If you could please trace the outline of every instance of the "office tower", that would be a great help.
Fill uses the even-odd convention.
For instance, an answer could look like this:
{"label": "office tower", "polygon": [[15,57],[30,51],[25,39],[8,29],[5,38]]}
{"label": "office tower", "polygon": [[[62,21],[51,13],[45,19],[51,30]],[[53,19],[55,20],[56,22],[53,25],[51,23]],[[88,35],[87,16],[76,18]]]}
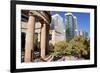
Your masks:
{"label": "office tower", "polygon": [[64,24],[63,19],[59,14],[54,14],[56,15],[52,15],[51,29],[52,31],[52,43],[54,44],[59,41],[65,40],[64,28]]}
{"label": "office tower", "polygon": [[88,32],[83,31],[79,31],[79,35],[84,37],[85,39],[89,39]]}
{"label": "office tower", "polygon": [[78,36],[78,30],[77,23],[77,19],[75,15],[74,18],[74,36]]}
{"label": "office tower", "polygon": [[71,13],[67,13],[65,14],[65,18],[66,30],[66,40],[70,40],[74,37],[78,35],[77,22],[77,18]]}

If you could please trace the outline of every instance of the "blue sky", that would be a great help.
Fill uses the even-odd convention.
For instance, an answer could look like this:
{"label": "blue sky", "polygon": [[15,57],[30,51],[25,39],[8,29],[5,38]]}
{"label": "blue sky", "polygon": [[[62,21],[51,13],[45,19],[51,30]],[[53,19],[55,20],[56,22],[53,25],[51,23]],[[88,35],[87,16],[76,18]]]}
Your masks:
{"label": "blue sky", "polygon": [[[90,13],[86,13],[80,12],[81,13],[77,12],[71,12],[73,15],[77,17],[78,29],[78,31],[84,31],[88,32],[89,35],[90,33]],[[62,17],[63,17],[63,20],[65,20],[65,18],[64,14],[68,12],[57,12],[53,11],[52,10],[51,15],[58,14]]]}

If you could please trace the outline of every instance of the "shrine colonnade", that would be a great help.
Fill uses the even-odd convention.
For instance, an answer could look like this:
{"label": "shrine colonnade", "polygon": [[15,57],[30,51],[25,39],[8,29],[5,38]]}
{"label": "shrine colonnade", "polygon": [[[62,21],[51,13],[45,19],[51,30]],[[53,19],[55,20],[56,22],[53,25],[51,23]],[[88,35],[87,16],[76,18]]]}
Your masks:
{"label": "shrine colonnade", "polygon": [[34,53],[34,43],[33,45],[34,41],[35,29],[35,27],[37,20],[41,23],[41,28],[40,31],[41,29],[41,34],[40,39],[41,37],[40,42],[40,50],[41,48],[40,54],[41,58],[45,58],[46,52],[47,47],[48,49],[49,43],[49,33],[48,35],[49,31],[50,25],[49,25],[51,21],[51,17],[49,13],[45,11],[29,11],[28,19],[27,26],[26,36],[25,43],[25,53],[24,62],[31,62],[32,55],[31,54],[32,49]]}

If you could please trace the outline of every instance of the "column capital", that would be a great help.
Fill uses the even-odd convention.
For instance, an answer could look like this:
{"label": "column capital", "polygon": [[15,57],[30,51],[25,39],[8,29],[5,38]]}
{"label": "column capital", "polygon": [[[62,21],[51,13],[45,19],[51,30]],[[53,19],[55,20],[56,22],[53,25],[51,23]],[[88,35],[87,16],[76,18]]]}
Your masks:
{"label": "column capital", "polygon": [[36,16],[33,12],[29,11],[29,16],[34,16],[35,17]]}
{"label": "column capital", "polygon": [[45,24],[47,27],[48,24],[43,20],[44,21],[40,21],[43,27]]}

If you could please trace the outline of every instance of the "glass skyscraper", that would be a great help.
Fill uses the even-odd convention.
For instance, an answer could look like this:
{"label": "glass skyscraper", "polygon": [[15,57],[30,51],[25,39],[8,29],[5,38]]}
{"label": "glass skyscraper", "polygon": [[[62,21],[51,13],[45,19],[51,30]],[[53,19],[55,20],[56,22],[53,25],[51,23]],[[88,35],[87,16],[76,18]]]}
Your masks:
{"label": "glass skyscraper", "polygon": [[78,17],[74,16],[74,36],[78,36],[78,31],[77,22],[77,18]]}
{"label": "glass skyscraper", "polygon": [[66,13],[65,15],[65,19],[66,31],[66,40],[69,40],[73,38],[73,37],[78,35],[77,22],[77,18],[71,13]]}

